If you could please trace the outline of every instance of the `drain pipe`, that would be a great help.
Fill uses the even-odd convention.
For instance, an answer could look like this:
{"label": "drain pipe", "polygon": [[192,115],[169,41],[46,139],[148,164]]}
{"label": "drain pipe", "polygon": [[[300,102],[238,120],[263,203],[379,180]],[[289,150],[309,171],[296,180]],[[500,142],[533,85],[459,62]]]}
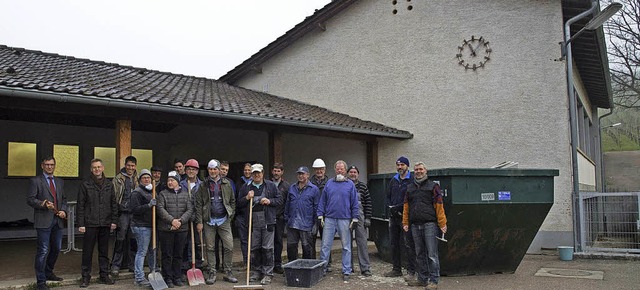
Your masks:
{"label": "drain pipe", "polygon": [[579,192],[578,157],[577,154],[578,147],[577,124],[577,115],[576,96],[574,91],[572,51],[571,42],[571,31],[570,26],[574,23],[583,18],[594,13],[598,7],[597,1],[592,1],[591,8],[573,17],[566,22],[564,26],[564,41],[563,46],[566,56],[567,84],[570,112],[571,149],[573,184],[572,197],[573,215],[574,246],[577,252],[582,251],[581,239],[580,236],[581,230],[579,222],[579,211],[580,207]]}

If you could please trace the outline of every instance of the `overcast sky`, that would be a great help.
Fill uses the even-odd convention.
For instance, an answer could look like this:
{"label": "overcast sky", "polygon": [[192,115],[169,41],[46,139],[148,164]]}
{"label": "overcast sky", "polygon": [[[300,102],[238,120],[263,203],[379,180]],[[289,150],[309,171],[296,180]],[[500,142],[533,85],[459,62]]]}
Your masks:
{"label": "overcast sky", "polygon": [[169,72],[217,79],[315,12],[331,0],[176,0],[114,0],[104,1],[82,0],[0,0],[0,44],[28,49]]}

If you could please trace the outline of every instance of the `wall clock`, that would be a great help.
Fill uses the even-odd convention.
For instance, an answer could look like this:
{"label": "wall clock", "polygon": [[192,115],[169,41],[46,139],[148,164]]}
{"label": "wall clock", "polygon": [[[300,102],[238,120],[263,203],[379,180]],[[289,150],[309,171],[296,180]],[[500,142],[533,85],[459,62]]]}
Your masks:
{"label": "wall clock", "polygon": [[455,55],[458,59],[458,64],[465,68],[465,70],[471,69],[475,71],[479,68],[484,68],[487,61],[489,61],[492,50],[489,45],[488,41],[482,37],[477,38],[472,35],[470,40],[464,39],[462,45],[458,47],[458,54]]}

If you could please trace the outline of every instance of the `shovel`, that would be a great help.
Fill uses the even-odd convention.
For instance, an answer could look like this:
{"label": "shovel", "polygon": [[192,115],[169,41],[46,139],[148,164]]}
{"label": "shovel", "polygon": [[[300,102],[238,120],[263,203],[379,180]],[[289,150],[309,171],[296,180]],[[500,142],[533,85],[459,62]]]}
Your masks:
{"label": "shovel", "polygon": [[[156,208],[155,204],[152,208],[152,256],[154,260],[154,266],[148,276],[148,279],[151,285],[154,290],[158,290],[167,289],[168,287],[160,273],[156,272],[156,259],[157,255],[156,248]],[[152,198],[155,199],[156,197],[156,192],[155,183],[152,182]]]}
{"label": "shovel", "polygon": [[248,247],[247,253],[248,253],[247,257],[246,280],[246,285],[240,285],[234,286],[234,289],[263,289],[265,288],[261,285],[250,285],[249,282],[250,278],[251,250],[252,228],[252,216],[253,202],[253,198],[250,202],[249,207],[250,209],[249,214],[248,237],[248,244],[247,249]]}
{"label": "shovel", "polygon": [[194,286],[198,285],[205,284],[205,280],[203,274],[201,270],[196,268],[195,265],[195,244],[193,224],[194,223],[190,223],[191,231],[191,237],[192,259],[192,268],[188,270],[187,271],[187,275],[188,281],[190,286]]}

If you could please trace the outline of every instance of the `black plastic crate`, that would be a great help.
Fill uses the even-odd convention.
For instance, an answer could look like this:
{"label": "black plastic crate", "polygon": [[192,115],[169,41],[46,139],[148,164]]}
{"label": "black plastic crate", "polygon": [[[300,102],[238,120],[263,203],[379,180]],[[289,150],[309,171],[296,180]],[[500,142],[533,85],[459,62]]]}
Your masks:
{"label": "black plastic crate", "polygon": [[290,287],[304,287],[309,288],[316,284],[323,276],[323,266],[325,262],[323,260],[311,259],[298,259],[285,264],[283,267],[285,271],[286,285]]}

